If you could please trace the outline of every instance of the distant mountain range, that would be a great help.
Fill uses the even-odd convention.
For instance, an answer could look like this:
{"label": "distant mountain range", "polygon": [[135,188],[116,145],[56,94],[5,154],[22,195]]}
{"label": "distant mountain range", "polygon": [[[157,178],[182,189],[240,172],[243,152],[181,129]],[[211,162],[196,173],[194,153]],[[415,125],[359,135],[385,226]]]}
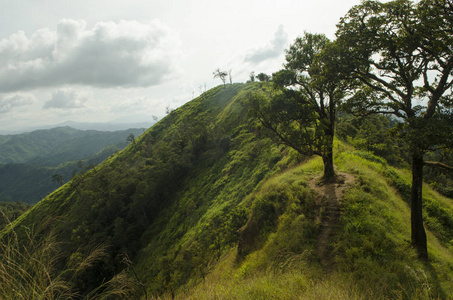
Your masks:
{"label": "distant mountain range", "polygon": [[[52,181],[52,175],[59,174],[65,182],[71,179],[73,173],[89,166],[93,166],[98,164],[115,152],[122,149],[128,144],[127,140],[130,135],[137,137],[143,133],[146,128],[131,128],[126,130],[114,131],[82,130],[67,126],[48,129],[43,129],[15,135],[0,135],[0,202],[15,201],[22,201],[28,203],[35,203],[58,187],[58,183]],[[87,126],[90,124],[78,123]],[[71,122],[72,126],[76,124]]]}
{"label": "distant mountain range", "polygon": [[37,130],[57,128],[58,127],[64,127],[68,126],[75,129],[84,130],[112,131],[117,131],[126,130],[130,128],[148,128],[155,124],[155,121],[143,122],[121,122],[119,119],[118,122],[109,122],[105,123],[97,122],[83,122],[67,121],[62,123],[51,125],[31,127],[14,130],[0,130],[0,134],[3,135],[19,134],[27,132],[32,132]]}

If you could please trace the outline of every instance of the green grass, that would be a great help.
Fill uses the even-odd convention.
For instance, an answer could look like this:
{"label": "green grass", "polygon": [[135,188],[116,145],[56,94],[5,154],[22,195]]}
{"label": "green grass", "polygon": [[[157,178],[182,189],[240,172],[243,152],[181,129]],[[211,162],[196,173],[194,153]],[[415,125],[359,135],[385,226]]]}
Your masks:
{"label": "green grass", "polygon": [[[327,246],[331,265],[326,267],[317,252],[318,235],[322,232],[320,219],[324,210],[315,192],[310,188],[309,181],[322,174],[323,164],[320,158],[304,158],[287,148],[276,145],[254,126],[247,114],[247,92],[266,89],[262,83],[216,87],[171,113],[131,144],[102,163],[95,169],[81,175],[41,201],[2,232],[3,237],[15,230],[19,236],[24,236],[24,229],[43,222],[50,225],[37,234],[44,234],[53,228],[62,251],[62,264],[68,264],[72,258],[89,256],[90,250],[100,244],[105,245],[106,253],[102,260],[77,283],[91,291],[105,281],[122,276],[119,281],[135,280],[139,288],[136,297],[154,296],[168,299],[174,296],[178,299],[447,299],[453,298],[453,255],[451,229],[453,210],[452,200],[438,195],[428,187],[424,186],[425,214],[430,261],[426,264],[419,262],[410,244],[410,212],[407,195],[410,179],[409,172],[388,166],[385,160],[368,152],[358,151],[346,144],[335,141],[335,163],[338,170],[355,175],[355,183],[346,190],[341,203],[342,213]],[[126,266],[123,257],[131,257]],[[97,281],[97,286],[87,287]]]}
{"label": "green grass", "polygon": [[[356,183],[345,194],[340,225],[330,242],[335,268],[328,273],[319,263],[314,247],[318,230],[310,204],[313,200],[313,195],[306,183],[309,178],[321,173],[322,165],[320,159],[313,159],[300,166],[270,177],[246,200],[251,206],[251,216],[260,211],[262,215],[269,211],[264,203],[266,199],[274,204],[274,213],[278,212],[277,221],[262,226],[260,232],[262,239],[256,249],[243,258],[237,256],[237,249],[233,248],[223,256],[203,282],[194,287],[181,290],[176,299],[448,299],[453,297],[451,283],[453,279],[453,254],[449,245],[428,230],[430,260],[428,264],[419,263],[415,252],[410,245],[410,209],[395,187],[389,183],[395,183],[385,175],[384,170],[390,168],[383,160],[366,154],[346,151],[337,154],[336,163],[339,170],[356,175]],[[425,186],[425,197],[429,197],[448,214],[452,213],[451,200],[441,196]],[[393,169],[406,182],[403,171]],[[347,149],[347,145],[337,144],[337,149]],[[264,219],[268,221],[276,217],[267,215]]]}

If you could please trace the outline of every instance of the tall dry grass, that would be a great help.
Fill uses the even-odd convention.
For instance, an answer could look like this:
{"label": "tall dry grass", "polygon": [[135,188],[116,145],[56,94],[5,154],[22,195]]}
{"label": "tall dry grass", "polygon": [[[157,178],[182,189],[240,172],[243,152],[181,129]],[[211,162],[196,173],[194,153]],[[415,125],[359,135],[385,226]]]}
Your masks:
{"label": "tall dry grass", "polygon": [[82,276],[83,272],[93,267],[95,263],[104,258],[106,254],[106,248],[102,246],[95,247],[85,258],[72,260],[62,269],[58,267],[62,259],[60,246],[53,231],[43,234],[36,234],[37,231],[27,228],[23,228],[24,233],[19,237],[15,230],[10,230],[0,242],[0,299],[22,299],[26,300],[41,299],[50,300],[65,299],[138,299],[140,285],[136,279],[129,276],[125,270],[92,291],[87,295],[81,295],[75,283],[78,276]]}

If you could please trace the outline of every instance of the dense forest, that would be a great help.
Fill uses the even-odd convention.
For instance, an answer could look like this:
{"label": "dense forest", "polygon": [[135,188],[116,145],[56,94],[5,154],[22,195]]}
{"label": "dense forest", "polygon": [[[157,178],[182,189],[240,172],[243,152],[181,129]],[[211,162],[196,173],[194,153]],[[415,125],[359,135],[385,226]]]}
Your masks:
{"label": "dense forest", "polygon": [[143,129],[135,128],[120,131],[108,132],[89,130],[79,130],[69,127],[59,127],[51,129],[41,130],[14,135],[0,135],[0,202],[15,202],[20,201],[30,204],[34,204],[64,183],[70,180],[73,174],[94,166],[98,164],[111,155],[127,146],[129,136],[138,136],[143,133]]}
{"label": "dense forest", "polygon": [[376,299],[448,299],[453,297],[453,203],[452,195],[453,102],[453,3],[448,0],[418,1],[397,0],[388,2],[365,1],[354,7],[339,21],[336,39],[332,41],[322,34],[305,33],[287,49],[284,68],[270,75],[262,74],[246,83],[223,83],[173,111],[129,144],[125,149],[114,154],[92,169],[80,169],[69,181],[21,215],[22,206],[7,207],[6,222],[1,232],[0,267],[0,298],[11,299]]}

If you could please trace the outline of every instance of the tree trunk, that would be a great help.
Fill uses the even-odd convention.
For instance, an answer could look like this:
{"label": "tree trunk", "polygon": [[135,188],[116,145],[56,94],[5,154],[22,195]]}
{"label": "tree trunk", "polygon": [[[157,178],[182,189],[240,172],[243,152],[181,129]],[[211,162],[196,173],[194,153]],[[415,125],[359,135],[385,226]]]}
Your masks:
{"label": "tree trunk", "polygon": [[324,166],[324,174],[323,176],[325,180],[330,180],[334,178],[335,174],[333,160],[333,145],[334,137],[335,115],[335,111],[334,107],[333,96],[330,96],[330,104],[331,110],[330,108],[329,114],[326,119],[327,127],[324,132],[325,134],[325,138],[327,143],[325,146],[325,152],[323,156],[322,155]]}
{"label": "tree trunk", "polygon": [[324,173],[323,177],[326,181],[327,180],[334,178],[335,174],[333,160],[333,152],[331,148],[330,148],[328,152],[324,155],[322,157],[324,165]]}
{"label": "tree trunk", "polygon": [[411,241],[417,252],[420,259],[425,261],[428,260],[427,243],[426,233],[423,225],[422,206],[422,197],[423,175],[423,167],[424,163],[422,154],[417,153],[412,155],[412,176],[411,199]]}

